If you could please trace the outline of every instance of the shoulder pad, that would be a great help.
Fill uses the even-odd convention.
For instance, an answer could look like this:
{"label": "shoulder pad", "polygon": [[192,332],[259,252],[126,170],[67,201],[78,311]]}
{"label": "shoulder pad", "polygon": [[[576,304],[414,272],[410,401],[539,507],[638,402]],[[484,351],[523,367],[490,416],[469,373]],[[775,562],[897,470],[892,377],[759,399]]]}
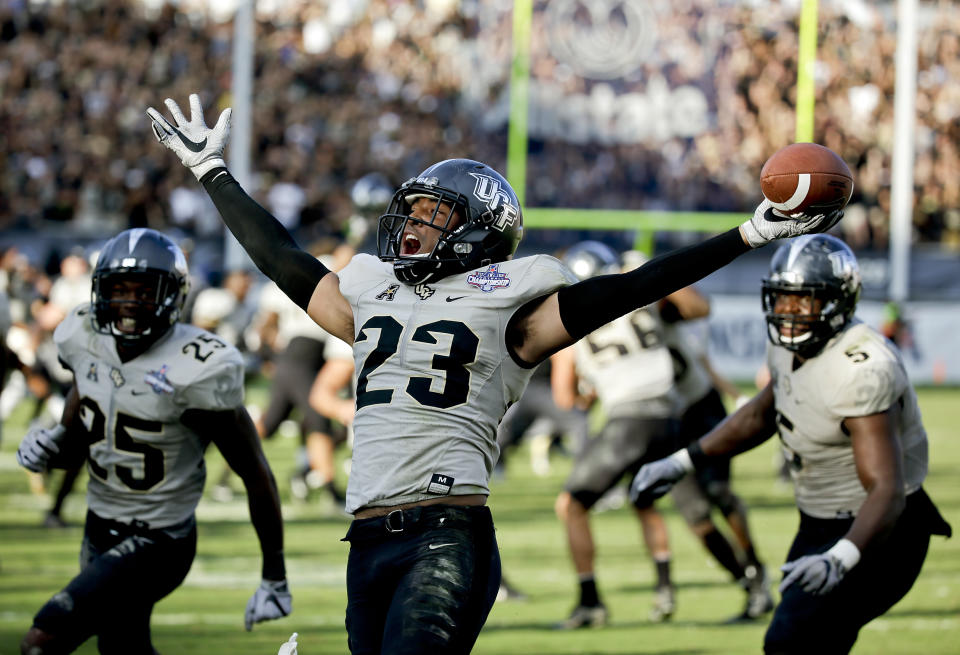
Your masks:
{"label": "shoulder pad", "polygon": [[70,311],[67,315],[54,330],[53,339],[57,347],[60,360],[72,370],[72,359],[78,351],[83,349],[89,341],[95,334],[91,321],[92,306],[88,303],[78,306]]}

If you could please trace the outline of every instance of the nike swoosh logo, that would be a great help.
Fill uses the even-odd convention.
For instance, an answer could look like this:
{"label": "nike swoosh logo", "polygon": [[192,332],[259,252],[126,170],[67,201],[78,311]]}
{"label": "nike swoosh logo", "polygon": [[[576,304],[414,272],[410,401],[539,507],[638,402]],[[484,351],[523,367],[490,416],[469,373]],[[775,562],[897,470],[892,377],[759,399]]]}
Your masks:
{"label": "nike swoosh logo", "polygon": [[201,142],[194,142],[184,136],[182,132],[174,128],[174,131],[179,137],[188,149],[195,153],[201,153],[207,144],[207,140],[206,136]]}
{"label": "nike swoosh logo", "polygon": [[131,390],[131,394],[135,396],[143,395],[147,393],[146,391],[141,391]]}
{"label": "nike swoosh logo", "polygon": [[453,297],[447,296],[446,298],[446,302],[452,302],[463,298],[467,296],[463,296]]}
{"label": "nike swoosh logo", "polygon": [[453,543],[450,543],[432,544],[432,543],[428,545],[428,549],[432,550],[447,546],[452,546],[457,544]]}

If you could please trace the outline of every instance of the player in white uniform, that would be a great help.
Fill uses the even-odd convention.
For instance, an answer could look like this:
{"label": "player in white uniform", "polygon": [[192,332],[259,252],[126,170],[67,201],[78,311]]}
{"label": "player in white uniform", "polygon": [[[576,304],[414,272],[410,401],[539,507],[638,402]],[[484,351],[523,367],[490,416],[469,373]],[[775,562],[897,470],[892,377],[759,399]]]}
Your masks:
{"label": "player in white uniform", "polygon": [[908,592],[920,572],[932,533],[949,535],[950,529],[922,488],[928,463],[927,441],[915,393],[908,380],[899,351],[875,330],[852,317],[860,291],[860,273],[853,253],[841,240],[825,235],[803,236],[779,248],[772,258],[770,276],[763,284],[763,301],[771,344],[767,356],[772,379],[754,399],[692,446],[643,467],[634,479],[632,495],[649,499],[666,491],[674,481],[715,457],[734,455],[766,441],[778,428],[792,471],[801,524],[782,570],[786,574],[780,586],[782,597],[765,637],[765,653],[849,652],[861,627],[890,608]]}
{"label": "player in white uniform", "polygon": [[285,578],[281,513],[276,485],[243,402],[243,364],[239,351],[202,329],[178,322],[188,287],[185,256],[171,240],[154,230],[134,229],[120,233],[103,247],[93,276],[92,303],[75,308],[54,331],[60,358],[74,378],[60,425],[52,429],[33,429],[23,438],[17,458],[27,468],[36,472],[86,459],[90,479],[87,488],[88,511],[80,560],[82,571],[38,612],[21,648],[32,654],[71,652],[91,635],[97,635],[100,653],[153,654],[149,624],[153,605],[180,585],[190,567],[196,550],[195,510],[205,482],[204,451],[212,440],[247,487],[252,522],[259,538],[263,557],[262,582],[247,607],[246,625],[288,614],[292,605]]}
{"label": "player in white uniform", "polygon": [[191,121],[172,100],[166,101],[173,123],[152,107],[147,110],[155,137],[181,159],[207,190],[226,223],[259,268],[327,331],[353,345],[357,376],[354,452],[346,506],[355,518],[345,539],[351,543],[347,574],[347,640],[353,653],[468,653],[494,601],[501,573],[491,515],[485,506],[490,473],[497,458],[496,428],[507,407],[519,398],[535,364],[602,325],[710,273],[745,252],[774,238],[825,229],[840,218],[836,213],[800,220],[774,220],[767,202],[744,225],[708,241],[664,257],[634,272],[574,284],[571,273],[551,256],[535,256],[511,260],[522,233],[522,215],[516,195],[502,175],[478,161],[455,159],[437,163],[399,187],[378,226],[378,258],[360,253],[337,275],[299,248],[279,222],[249,197],[226,170],[223,154],[231,111],[224,110],[213,129],[205,125],[199,96],[190,95]]}
{"label": "player in white uniform", "polygon": [[[589,515],[596,502],[628,475],[632,476],[643,463],[670,451],[676,425],[672,419],[677,404],[673,364],[655,303],[638,309],[603,326],[552,357],[557,405],[568,407],[577,395],[599,401],[606,420],[599,434],[585,442],[581,450],[575,454],[573,468],[555,504],[555,511],[565,526],[569,551],[579,582],[579,600],[567,619],[556,626],[562,630],[606,625],[609,613],[598,591],[594,572],[595,550]],[[671,551],[665,522],[652,503],[635,509],[648,553],[654,561],[657,578],[655,598],[650,617],[655,622],[669,619],[675,611],[674,591],[670,576]],[[581,280],[620,271],[619,255],[605,244],[587,240],[570,247],[563,260]]]}

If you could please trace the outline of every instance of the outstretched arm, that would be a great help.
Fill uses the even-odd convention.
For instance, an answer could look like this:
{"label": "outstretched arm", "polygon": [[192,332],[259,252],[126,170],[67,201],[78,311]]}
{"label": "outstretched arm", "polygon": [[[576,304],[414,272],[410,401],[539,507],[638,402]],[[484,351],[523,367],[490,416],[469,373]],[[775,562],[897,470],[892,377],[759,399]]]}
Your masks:
{"label": "outstretched arm", "polygon": [[660,299],[699,280],[729,263],[752,248],[756,248],[776,239],[826,231],[842,218],[842,212],[795,219],[784,219],[773,214],[769,201],[764,200],[758,207],[752,218],[740,226],[700,243],[673,251],[655,258],[635,270],[620,274],[594,277],[564,288],[544,298],[536,299],[518,311],[508,324],[506,341],[521,361],[534,364],[612,320]]}
{"label": "outstretched arm", "polygon": [[352,313],[349,304],[339,291],[338,280],[320,261],[299,248],[288,232],[279,221],[247,195],[225,167],[223,152],[229,133],[231,109],[225,109],[212,129],[206,126],[199,97],[192,93],[190,97],[191,116],[188,122],[175,101],[168,99],[164,102],[174,119],[173,123],[152,107],[147,110],[157,140],[176,154],[204,186],[228,227],[260,270],[277,284],[280,289],[327,331],[350,343],[353,339]]}

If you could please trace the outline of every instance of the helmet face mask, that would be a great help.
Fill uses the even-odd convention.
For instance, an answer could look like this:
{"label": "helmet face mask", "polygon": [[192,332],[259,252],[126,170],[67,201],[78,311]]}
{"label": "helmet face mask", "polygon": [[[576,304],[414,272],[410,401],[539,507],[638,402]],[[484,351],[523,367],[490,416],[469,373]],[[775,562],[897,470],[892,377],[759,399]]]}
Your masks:
{"label": "helmet face mask", "polygon": [[150,345],[165,334],[180,317],[189,286],[185,256],[180,249],[167,237],[153,230],[139,228],[123,232],[109,241],[101,252],[93,274],[92,295],[92,325],[97,332],[113,336],[120,347],[133,349]]}
{"label": "helmet face mask", "polygon": [[[486,165],[472,160],[458,159],[439,162],[405,183],[396,191],[386,212],[380,217],[378,232],[378,255],[381,260],[393,262],[395,275],[402,283],[415,284],[470,270],[509,259],[515,251],[522,234],[522,217],[518,201],[512,189],[503,177]],[[432,247],[428,245],[432,238],[426,230],[438,230],[437,239]]]}
{"label": "helmet face mask", "polygon": [[819,353],[829,340],[849,323],[854,313],[861,289],[860,274],[855,256],[846,244],[832,236],[819,234],[800,237],[780,247],[772,259],[769,277],[762,282],[762,301],[770,341],[804,357],[812,357]]}

